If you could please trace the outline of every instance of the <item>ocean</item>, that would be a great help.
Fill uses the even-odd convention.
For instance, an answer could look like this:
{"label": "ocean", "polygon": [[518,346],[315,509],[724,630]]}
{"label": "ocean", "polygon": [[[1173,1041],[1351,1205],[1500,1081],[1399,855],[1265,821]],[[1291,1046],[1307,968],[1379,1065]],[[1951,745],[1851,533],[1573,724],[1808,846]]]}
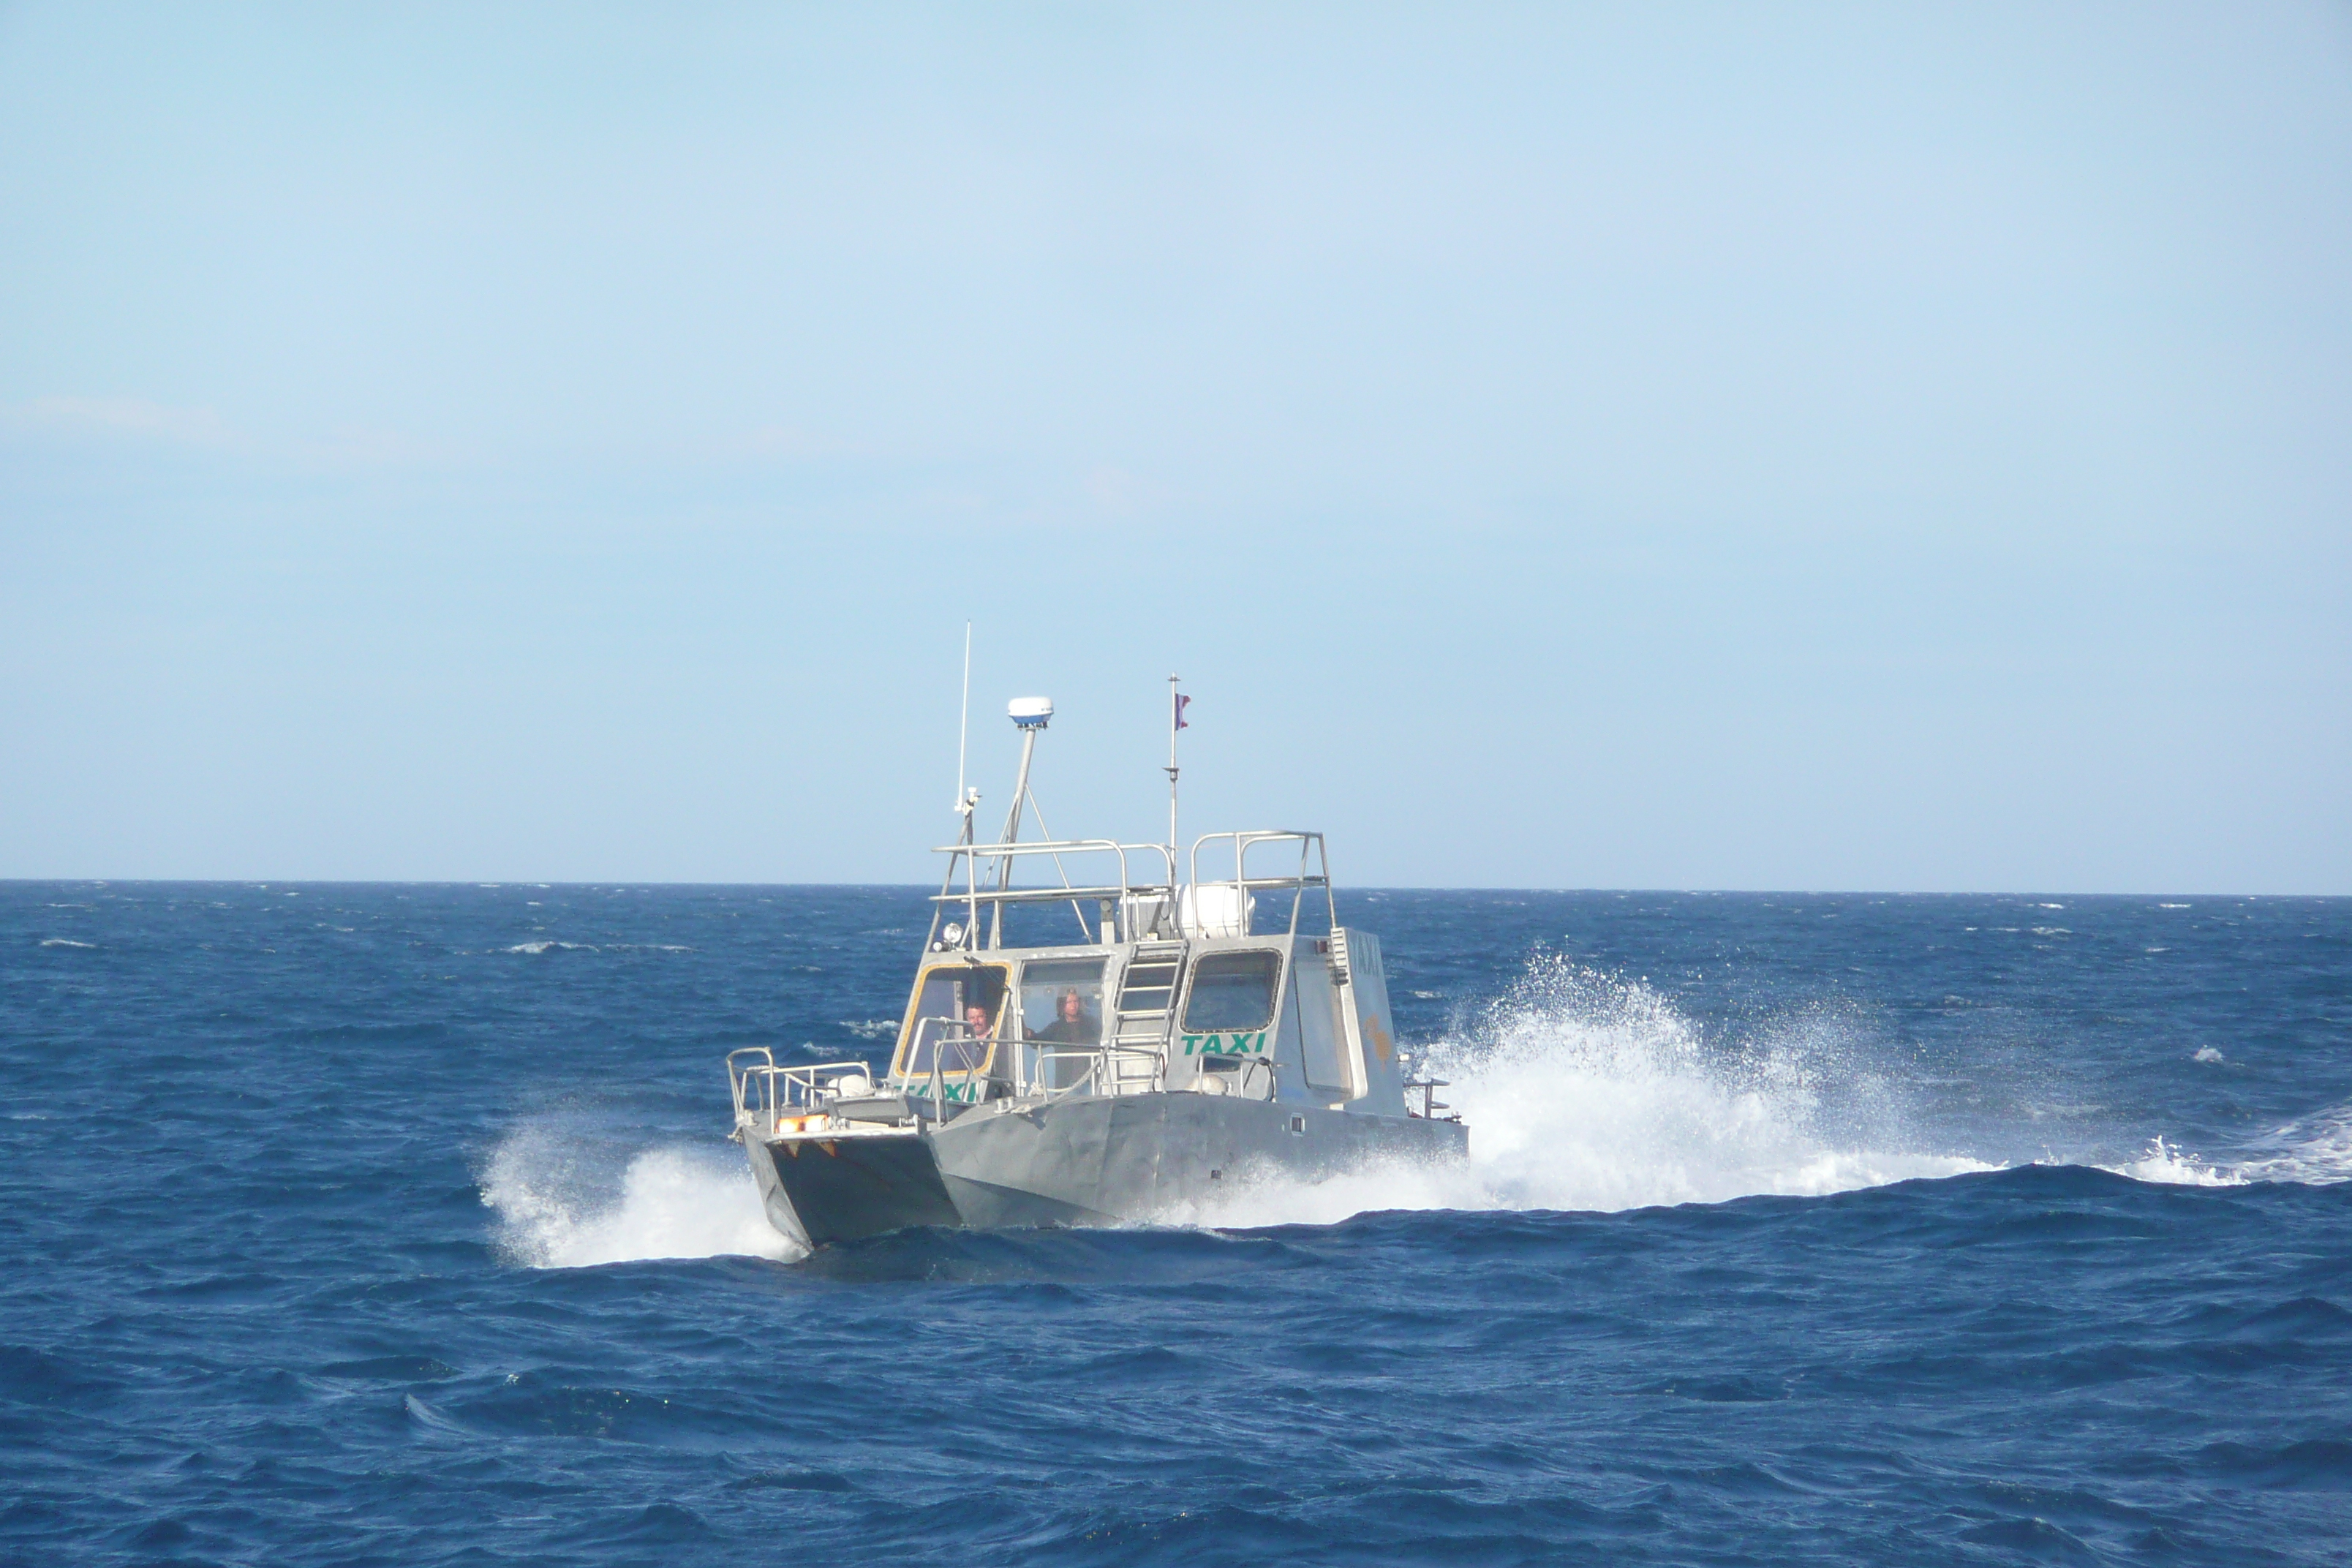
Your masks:
{"label": "ocean", "polygon": [[1342,895],[1342,919],[1381,935],[1400,1036],[1435,1064],[1472,1134],[1469,1168],[1237,1192],[1224,1208],[1118,1231],[908,1232],[797,1258],[763,1220],[730,1125],[722,1056],[755,1044],[805,1060],[881,1054],[904,1000],[927,905],[918,888],[0,883],[0,1560],[12,1563],[2352,1563],[2352,900],[1384,891]]}

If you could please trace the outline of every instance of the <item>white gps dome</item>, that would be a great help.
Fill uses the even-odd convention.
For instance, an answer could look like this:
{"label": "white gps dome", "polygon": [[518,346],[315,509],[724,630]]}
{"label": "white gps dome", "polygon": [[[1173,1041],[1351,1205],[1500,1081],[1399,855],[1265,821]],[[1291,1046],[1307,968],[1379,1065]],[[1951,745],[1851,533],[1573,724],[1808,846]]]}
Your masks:
{"label": "white gps dome", "polygon": [[1017,727],[1024,729],[1042,729],[1046,727],[1054,711],[1054,705],[1050,698],[1039,696],[1016,698],[1008,704],[1008,714]]}

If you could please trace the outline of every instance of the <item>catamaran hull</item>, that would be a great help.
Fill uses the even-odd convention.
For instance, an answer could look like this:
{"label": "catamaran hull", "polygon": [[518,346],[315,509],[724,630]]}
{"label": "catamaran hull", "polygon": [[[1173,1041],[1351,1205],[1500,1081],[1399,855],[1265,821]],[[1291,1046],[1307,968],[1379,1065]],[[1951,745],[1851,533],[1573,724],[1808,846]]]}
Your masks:
{"label": "catamaran hull", "polygon": [[1451,1121],[1368,1116],[1281,1103],[1178,1092],[1076,1099],[1050,1103],[993,1102],[919,1129],[746,1139],[769,1220],[782,1232],[812,1247],[919,1225],[994,1228],[1042,1225],[1109,1225],[1186,1216],[1244,1183],[1311,1180],[1385,1163],[1458,1163],[1467,1158],[1467,1130]]}

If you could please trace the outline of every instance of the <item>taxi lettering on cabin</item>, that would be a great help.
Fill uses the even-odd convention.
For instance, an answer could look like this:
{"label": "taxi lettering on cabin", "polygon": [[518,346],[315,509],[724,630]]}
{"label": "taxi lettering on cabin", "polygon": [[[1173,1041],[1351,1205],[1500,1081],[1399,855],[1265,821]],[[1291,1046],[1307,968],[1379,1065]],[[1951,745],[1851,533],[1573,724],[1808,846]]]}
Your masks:
{"label": "taxi lettering on cabin", "polygon": [[966,1080],[942,1080],[935,1086],[930,1079],[921,1078],[912,1078],[905,1080],[898,1092],[918,1100],[932,1100],[935,1087],[939,1090],[938,1098],[949,1102],[962,1103],[978,1103],[986,1084]]}
{"label": "taxi lettering on cabin", "polygon": [[1263,1055],[1266,1047],[1267,1030],[1250,1032],[1189,1034],[1181,1036],[1184,1056],[1219,1056]]}

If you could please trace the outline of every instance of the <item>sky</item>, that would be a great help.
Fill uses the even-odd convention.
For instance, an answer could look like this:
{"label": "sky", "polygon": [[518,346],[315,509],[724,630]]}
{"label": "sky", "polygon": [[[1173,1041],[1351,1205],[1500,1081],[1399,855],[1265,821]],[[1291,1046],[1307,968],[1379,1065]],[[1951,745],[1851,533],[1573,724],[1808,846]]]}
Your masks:
{"label": "sky", "polygon": [[1011,792],[1010,697],[1051,695],[1038,798],[1061,835],[1163,836],[1167,676],[1184,678],[1184,828],[1318,827],[1351,885],[2352,894],[2352,5],[2222,5],[280,6],[0,4],[0,878],[919,882],[952,833],[962,641],[972,624],[971,773],[993,826]]}

